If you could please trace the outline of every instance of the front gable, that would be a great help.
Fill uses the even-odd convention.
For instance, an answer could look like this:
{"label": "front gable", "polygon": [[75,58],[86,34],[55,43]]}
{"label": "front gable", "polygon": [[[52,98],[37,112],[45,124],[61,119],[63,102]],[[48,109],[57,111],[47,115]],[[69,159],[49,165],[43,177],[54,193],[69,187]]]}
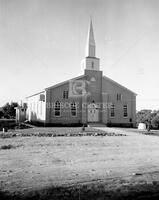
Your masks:
{"label": "front gable", "polygon": [[137,96],[137,94],[125,87],[111,79],[105,76],[103,76],[102,88],[102,92],[104,93],[113,94],[111,95],[120,93],[122,94],[125,94],[131,96]]}

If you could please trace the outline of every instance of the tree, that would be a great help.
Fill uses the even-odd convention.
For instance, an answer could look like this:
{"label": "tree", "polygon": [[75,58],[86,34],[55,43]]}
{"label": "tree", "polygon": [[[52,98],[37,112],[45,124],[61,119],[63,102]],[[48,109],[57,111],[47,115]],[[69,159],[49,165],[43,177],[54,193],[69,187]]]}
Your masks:
{"label": "tree", "polygon": [[144,109],[146,110],[142,110],[138,112],[137,111],[136,117],[137,115],[137,123],[145,123],[147,127],[156,128],[158,128],[159,130],[159,110],[151,111],[153,110],[148,110]]}
{"label": "tree", "polygon": [[2,110],[0,110],[0,120],[4,115],[4,114]]}
{"label": "tree", "polygon": [[147,121],[151,121],[152,117],[151,113],[152,115],[152,110],[148,110],[144,109],[146,110],[142,110],[138,112],[137,113],[137,123],[146,123]]}
{"label": "tree", "polygon": [[159,115],[157,114],[152,120],[152,126],[155,128],[159,129]]}
{"label": "tree", "polygon": [[18,105],[18,103],[14,102],[10,102],[12,103],[7,103],[2,107],[2,111],[4,114],[4,118],[8,118],[7,119],[11,118],[15,118],[16,114],[15,106],[16,108]]}

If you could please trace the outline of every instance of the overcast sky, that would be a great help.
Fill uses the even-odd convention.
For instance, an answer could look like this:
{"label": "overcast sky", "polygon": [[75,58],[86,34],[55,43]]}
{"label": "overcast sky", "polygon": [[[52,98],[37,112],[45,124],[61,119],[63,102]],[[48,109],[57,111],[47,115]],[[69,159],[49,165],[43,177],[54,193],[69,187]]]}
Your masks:
{"label": "overcast sky", "polygon": [[9,100],[17,101],[42,90],[47,87],[82,74],[81,61],[84,57],[90,14],[92,17],[96,43],[97,55],[100,59],[101,64],[100,68],[105,75],[137,93],[137,110],[145,108],[154,109],[159,109],[159,46],[159,0],[0,0],[0,107]]}

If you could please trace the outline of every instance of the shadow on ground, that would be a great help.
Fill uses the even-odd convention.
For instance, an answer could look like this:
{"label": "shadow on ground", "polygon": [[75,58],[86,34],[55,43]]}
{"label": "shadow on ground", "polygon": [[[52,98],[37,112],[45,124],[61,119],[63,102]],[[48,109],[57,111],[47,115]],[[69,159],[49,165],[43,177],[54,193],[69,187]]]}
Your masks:
{"label": "shadow on ground", "polygon": [[[14,193],[4,192],[0,191],[0,199],[3,200],[56,200],[106,200],[137,200],[146,200],[151,199],[155,200],[159,199],[159,185],[150,185],[148,184],[131,186],[131,185],[127,186],[123,186],[114,190],[112,189],[110,190],[106,189],[104,184],[92,184],[90,185],[85,185],[66,187],[53,187],[47,188],[37,191],[32,191],[25,193],[19,193],[19,194],[15,192]],[[108,188],[108,184],[106,187]]]}

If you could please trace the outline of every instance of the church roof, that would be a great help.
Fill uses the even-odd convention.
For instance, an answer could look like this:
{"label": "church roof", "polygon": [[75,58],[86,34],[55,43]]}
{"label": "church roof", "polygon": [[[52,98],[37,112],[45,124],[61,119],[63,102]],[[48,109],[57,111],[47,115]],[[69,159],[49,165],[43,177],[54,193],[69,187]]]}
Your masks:
{"label": "church roof", "polygon": [[70,81],[76,80],[86,77],[86,75],[82,75],[68,80],[67,80],[54,85],[46,88],[44,89],[46,90],[58,87],[63,85],[69,82]]}
{"label": "church roof", "polygon": [[67,80],[54,85],[46,88],[40,92],[34,94],[27,97],[25,98],[29,98],[40,94],[45,92],[46,90],[55,88],[63,85],[69,82],[70,81],[76,80],[86,77],[86,75],[82,75],[80,76]]}
{"label": "church roof", "polygon": [[25,98],[29,98],[40,94],[45,92],[45,90],[42,91],[37,93],[36,93]]}
{"label": "church roof", "polygon": [[[78,80],[87,76],[88,75],[83,75],[67,80],[54,85],[46,88],[40,92],[39,92],[25,98],[29,98],[40,94],[45,92],[47,90],[59,87],[67,83],[69,83],[69,81]],[[121,88],[126,90],[131,93],[135,95],[137,95],[137,94],[124,86],[109,78],[105,76],[103,76],[103,78],[111,82]]]}
{"label": "church roof", "polygon": [[119,87],[126,90],[131,93],[135,95],[136,97],[137,95],[137,94],[124,86],[109,78],[105,76],[103,76],[103,78],[113,83]]}

